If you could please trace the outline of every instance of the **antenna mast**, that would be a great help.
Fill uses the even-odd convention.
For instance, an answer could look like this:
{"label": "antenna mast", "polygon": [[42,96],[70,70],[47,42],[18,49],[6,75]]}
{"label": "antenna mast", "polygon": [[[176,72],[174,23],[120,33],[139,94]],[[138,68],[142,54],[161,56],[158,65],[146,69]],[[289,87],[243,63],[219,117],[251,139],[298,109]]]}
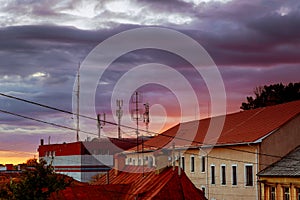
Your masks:
{"label": "antenna mast", "polygon": [[80,129],[79,124],[79,104],[80,88],[80,61],[78,65],[77,81],[77,94],[76,92],[77,100],[77,111],[76,116],[77,120],[76,135],[76,139],[78,143],[79,139],[79,127]]}
{"label": "antenna mast", "polygon": [[116,100],[116,102],[118,109],[116,110],[116,114],[118,118],[118,138],[122,138],[121,133],[121,126],[120,128],[121,122],[121,117],[123,116],[123,112],[122,108],[123,104],[123,100],[118,100],[120,99]]}
{"label": "antenna mast", "polygon": [[[132,120],[135,120],[136,122],[136,128],[137,144],[137,153],[139,153],[139,145],[138,146],[139,142],[139,120],[141,120],[140,110],[139,107],[139,103],[141,103],[141,98],[140,93],[136,91],[132,97],[132,102],[134,103],[135,107],[135,109],[133,109],[131,115],[132,113]],[[139,163],[139,154],[138,155],[138,165]]]}
{"label": "antenna mast", "polygon": [[[143,122],[145,123],[146,127],[146,131],[147,137],[149,133],[148,129],[149,131],[149,124],[150,120],[149,113],[149,103],[145,103],[144,105],[145,109],[145,111],[143,115]],[[143,175],[144,177],[144,135],[142,135],[142,157]]]}
{"label": "antenna mast", "polygon": [[102,129],[105,124],[106,120],[106,115],[104,112],[103,114],[102,117],[103,115],[103,120],[101,120],[101,114],[98,114],[97,117],[97,121],[98,123],[97,122],[98,128],[98,137],[100,140],[101,134],[101,127]]}

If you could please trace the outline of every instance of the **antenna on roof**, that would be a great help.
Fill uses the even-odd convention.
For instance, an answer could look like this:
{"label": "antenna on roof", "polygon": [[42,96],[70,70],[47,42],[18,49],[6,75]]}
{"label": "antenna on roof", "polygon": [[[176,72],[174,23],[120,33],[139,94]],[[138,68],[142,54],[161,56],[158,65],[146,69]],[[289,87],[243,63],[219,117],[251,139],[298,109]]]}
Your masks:
{"label": "antenna on roof", "polygon": [[[146,133],[148,137],[149,131],[148,132],[150,119],[149,114],[149,104],[148,102],[144,104],[145,110],[144,114],[143,115],[143,122],[145,123],[146,127]],[[143,177],[144,175],[144,137],[142,134],[142,159]]]}
{"label": "antenna on roof", "polygon": [[123,116],[123,112],[122,108],[123,104],[123,100],[121,100],[117,99],[116,102],[118,109],[116,110],[116,114],[118,118],[118,138],[122,138],[121,133],[121,127],[120,129],[121,121],[121,117]]}
{"label": "antenna on roof", "polygon": [[98,114],[97,116],[97,120],[98,124],[97,122],[98,130],[98,137],[100,140],[101,136],[101,127],[102,129],[105,124],[106,118],[106,114],[104,113],[102,114],[103,118],[101,121],[101,114]]}
{"label": "antenna on roof", "polygon": [[132,102],[135,107],[135,108],[131,110],[131,114],[132,120],[136,121],[136,128],[137,144],[137,149],[138,161],[138,165],[140,164],[139,161],[140,161],[139,156],[139,138],[139,120],[141,120],[141,115],[139,105],[142,101],[142,99],[141,94],[137,91],[135,91],[133,96],[132,97]]}
{"label": "antenna on roof", "polygon": [[79,124],[79,104],[80,88],[80,61],[78,65],[77,81],[77,89],[76,93],[77,101],[77,105],[76,109],[77,107],[76,117],[77,121],[75,122],[77,122],[76,131],[76,139],[78,143],[79,139],[79,127],[80,129]]}

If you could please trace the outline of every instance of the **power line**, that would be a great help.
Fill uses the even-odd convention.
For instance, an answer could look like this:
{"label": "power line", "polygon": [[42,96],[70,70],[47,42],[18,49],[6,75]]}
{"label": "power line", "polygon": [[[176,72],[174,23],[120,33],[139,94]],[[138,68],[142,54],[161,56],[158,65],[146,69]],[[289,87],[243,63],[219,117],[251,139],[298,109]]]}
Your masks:
{"label": "power line", "polygon": [[[92,117],[80,114],[74,113],[70,111],[65,110],[58,108],[50,106],[36,102],[32,101],[17,97],[11,95],[3,94],[5,93],[0,93],[1,96],[5,96],[5,97],[13,99],[24,102],[35,105],[49,109],[61,112],[68,114],[74,115],[78,115],[80,117],[96,121],[98,121],[97,118]],[[112,122],[105,120],[106,121],[102,120],[99,121],[104,122],[111,125],[117,126],[118,124],[114,122]],[[130,129],[135,130],[136,128],[129,126],[124,125],[120,125],[121,127]],[[156,134],[158,134],[159,133],[149,131],[149,133]],[[146,132],[146,130],[140,129],[140,131]]]}
{"label": "power line", "polygon": [[[38,122],[61,128],[68,129],[68,130],[77,131],[75,130],[77,129],[66,126],[50,122],[49,122],[42,120],[26,116],[22,115],[7,111],[0,109],[0,112],[15,116],[20,117],[26,119],[27,119]],[[98,135],[96,134],[91,132],[80,130],[80,132],[88,134]]]}
{"label": "power line", "polygon": [[[72,112],[57,108],[43,104],[32,101],[31,101],[13,96],[2,93],[0,93],[0,95],[10,98],[14,99],[28,103],[42,107],[65,113],[75,115],[77,115]],[[200,145],[213,145],[211,144],[206,144],[202,142],[197,141],[178,137],[170,135],[167,135],[163,133],[158,134],[158,133],[152,131],[148,131],[140,129],[140,131],[146,132],[148,134],[154,134],[166,137],[171,138],[171,139],[176,137],[176,139],[184,141],[196,143]],[[261,153],[259,152],[255,152],[244,150],[237,149],[226,146],[222,147],[224,148],[231,149],[231,150],[236,151],[244,151],[242,152],[253,154],[260,155],[277,158],[283,158],[283,157],[275,155]],[[28,119],[32,119],[32,120],[44,123],[55,126],[54,123],[48,122],[47,122],[29,117],[27,117],[17,114],[6,111],[4,111],[6,113],[14,115]],[[78,129],[76,129],[65,126],[56,124],[59,128],[64,128],[75,131]],[[81,115],[79,113],[79,116],[85,118],[97,121],[97,119],[89,116]],[[134,130],[137,128],[131,126],[121,125],[121,127],[122,127]],[[108,124],[115,125],[113,126],[118,126],[118,124],[113,122],[100,120]],[[95,135],[97,134],[85,131],[80,131],[83,133]],[[157,149],[156,145],[151,147],[156,147]],[[3,111],[2,109],[1,112],[3,112]]]}

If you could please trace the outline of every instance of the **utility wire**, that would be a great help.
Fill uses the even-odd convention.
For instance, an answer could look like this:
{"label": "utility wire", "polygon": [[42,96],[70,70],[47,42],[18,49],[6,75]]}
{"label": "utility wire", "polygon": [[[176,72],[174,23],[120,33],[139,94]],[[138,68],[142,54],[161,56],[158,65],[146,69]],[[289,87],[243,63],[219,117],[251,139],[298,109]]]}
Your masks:
{"label": "utility wire", "polygon": [[[0,109],[0,112],[15,116],[20,117],[26,119],[27,119],[38,122],[54,126],[70,130],[75,131],[77,130],[74,128],[73,128],[66,126],[50,122],[45,121],[38,119],[22,115],[7,111]],[[80,130],[80,132],[88,134],[98,135],[96,134],[91,132]]]}
{"label": "utility wire", "polygon": [[[99,120],[96,118],[92,117],[75,113],[74,113],[70,111],[65,110],[54,107],[39,103],[32,101],[17,97],[9,95],[2,93],[0,93],[1,96],[5,96],[5,97],[17,100],[31,104],[46,108],[57,111],[73,115],[77,115],[83,118],[89,119],[92,120],[98,121]],[[108,124],[115,125],[117,126],[118,124],[114,122],[111,122],[106,120],[102,120],[100,119],[99,121],[104,122]],[[136,128],[130,126],[122,125],[120,126],[122,127],[135,130]],[[157,134],[159,133],[148,131],[148,132],[153,134]],[[140,129],[140,131],[146,132],[146,130]]]}
{"label": "utility wire", "polygon": [[[0,109],[0,112],[27,119],[42,123],[49,125],[74,131],[76,129],[69,127],[65,126],[50,122],[48,122],[30,117],[29,117],[14,113],[3,110]],[[262,165],[263,166],[268,166],[268,164],[259,163],[246,161],[231,159],[219,157],[213,156],[208,156],[206,157],[211,158],[219,160],[229,161],[245,163]],[[124,140],[116,138],[117,140],[121,140],[121,141],[129,143],[132,143],[137,144],[133,141]],[[81,131],[80,129],[80,132],[83,132],[89,134],[98,135],[95,133],[88,132],[86,131]],[[153,145],[143,144],[146,146],[151,147],[156,147]],[[186,155],[196,155],[191,153],[185,152]],[[249,153],[246,151],[241,151],[247,153]],[[56,159],[58,158],[56,157],[55,157]],[[235,150],[237,149],[232,149]],[[6,150],[9,151],[11,150]],[[140,153],[142,152],[137,152]],[[295,160],[297,159],[292,159]],[[94,163],[89,163],[92,164]],[[71,161],[70,159],[69,161]]]}
{"label": "utility wire", "polygon": [[[69,114],[76,115],[75,113],[61,109],[50,106],[32,101],[31,101],[13,96],[2,93],[0,93],[0,95],[10,98],[28,103],[42,107]],[[4,112],[5,113],[14,115],[28,119],[51,125],[56,126],[56,125],[61,128],[64,128],[75,131],[78,129],[71,128],[66,126],[60,125],[53,123],[40,120],[29,117],[2,110],[0,110],[0,112]],[[253,154],[260,155],[277,158],[283,158],[283,157],[275,155],[261,153],[259,152],[255,152],[244,150],[237,149],[226,146],[223,147],[234,151],[244,151],[242,152]],[[176,137],[176,139],[184,141],[196,143],[200,145],[213,145],[211,144],[206,144],[202,142],[192,140],[178,137]],[[148,131],[149,136],[151,133],[154,134],[170,138],[175,138],[175,136],[169,135],[167,135],[163,133],[158,133],[150,131]],[[78,116],[85,118],[98,121],[98,119],[88,116],[78,114],[80,115]],[[106,123],[117,126],[118,124],[116,123],[104,120],[99,120]],[[126,128],[134,130],[137,128],[130,126],[122,125],[120,126]],[[90,132],[84,131],[80,131],[83,133],[95,135],[97,135],[97,134]],[[147,133],[147,131],[142,129],[139,130]]]}

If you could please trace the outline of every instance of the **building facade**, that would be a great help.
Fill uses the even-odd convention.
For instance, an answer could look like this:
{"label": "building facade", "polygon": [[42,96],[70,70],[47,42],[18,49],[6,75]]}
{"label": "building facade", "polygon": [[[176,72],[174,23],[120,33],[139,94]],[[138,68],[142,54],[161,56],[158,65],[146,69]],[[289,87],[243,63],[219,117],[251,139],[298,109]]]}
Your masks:
{"label": "building facade", "polygon": [[[228,199],[232,200],[249,199],[260,199],[261,195],[260,184],[258,184],[258,172],[264,169],[280,159],[289,152],[300,145],[300,101],[297,101],[289,103],[252,110],[235,113],[224,116],[225,122],[220,136],[215,141],[215,145],[204,143],[204,138],[210,122],[213,118],[205,119],[198,121],[183,123],[171,128],[158,136],[146,142],[145,141],[143,152],[134,153],[134,149],[127,151],[127,163],[133,165],[138,165],[143,162],[131,162],[134,160],[145,159],[153,156],[156,150],[164,151],[169,157],[169,165],[175,164],[181,166],[187,175],[196,186],[204,191],[207,198],[212,200],[217,199]],[[190,140],[190,133],[194,131],[196,126],[197,131],[194,137]],[[144,165],[149,163],[145,160]],[[157,164],[154,159],[153,164]]]}
{"label": "building facade", "polygon": [[41,144],[38,149],[39,155],[39,159],[43,159],[54,167],[55,172],[64,174],[69,176],[81,182],[87,182],[91,181],[92,177],[100,173],[104,173],[111,169],[114,165],[114,161],[113,156],[115,154],[136,146],[136,138],[124,138],[120,139],[114,138],[103,138],[101,139],[95,139],[91,141],[56,144],[49,144],[45,145],[41,140]]}
{"label": "building facade", "polygon": [[299,146],[287,155],[282,158],[282,159],[275,163],[258,173],[260,188],[260,195],[261,193],[260,200],[300,200],[300,146]]}

